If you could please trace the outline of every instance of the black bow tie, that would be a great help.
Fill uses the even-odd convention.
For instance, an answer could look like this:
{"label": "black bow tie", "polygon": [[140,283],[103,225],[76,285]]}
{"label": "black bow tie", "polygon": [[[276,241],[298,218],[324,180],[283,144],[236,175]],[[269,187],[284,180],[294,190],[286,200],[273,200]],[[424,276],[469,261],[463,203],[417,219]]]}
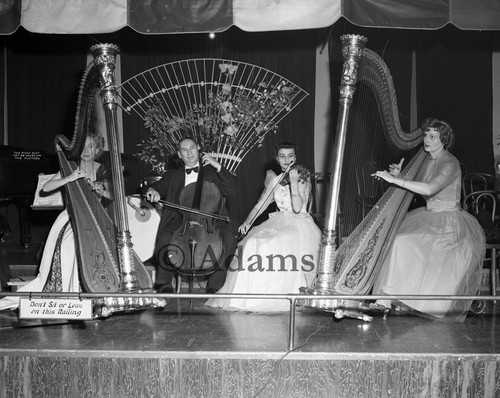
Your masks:
{"label": "black bow tie", "polygon": [[197,166],[193,168],[186,168],[185,171],[187,175],[188,173],[188,175],[192,172],[198,173],[199,169],[199,167]]}

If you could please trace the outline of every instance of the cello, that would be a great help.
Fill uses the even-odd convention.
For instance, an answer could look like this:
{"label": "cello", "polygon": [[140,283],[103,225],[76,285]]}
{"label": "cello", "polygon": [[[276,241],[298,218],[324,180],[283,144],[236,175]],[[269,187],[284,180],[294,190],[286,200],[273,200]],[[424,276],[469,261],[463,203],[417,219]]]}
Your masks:
{"label": "cello", "polygon": [[168,259],[170,263],[179,273],[193,277],[197,275],[203,276],[215,272],[220,265],[220,261],[224,253],[224,249],[221,235],[216,223],[218,218],[229,222],[229,218],[219,215],[224,205],[224,200],[218,188],[213,182],[203,181],[202,167],[197,182],[185,186],[180,192],[178,209],[184,209],[181,226],[173,234],[169,246]]}

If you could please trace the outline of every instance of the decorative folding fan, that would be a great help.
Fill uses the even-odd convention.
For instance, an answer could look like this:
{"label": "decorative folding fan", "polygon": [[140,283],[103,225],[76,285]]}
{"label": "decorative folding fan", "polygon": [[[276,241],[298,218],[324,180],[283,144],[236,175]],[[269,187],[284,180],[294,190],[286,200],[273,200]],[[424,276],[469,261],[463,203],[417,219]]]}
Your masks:
{"label": "decorative folding fan", "polygon": [[261,146],[264,138],[267,133],[276,129],[279,122],[309,94],[304,90],[281,76],[266,69],[246,63],[229,60],[228,59],[191,59],[165,64],[145,71],[127,80],[119,87],[123,109],[128,113],[136,112],[143,120],[148,132],[146,137],[139,145],[142,149],[136,154],[142,159],[152,165],[153,169],[161,174],[165,169],[168,156],[176,152],[176,144],[182,138],[191,137],[197,140],[204,152],[210,153],[231,172],[235,171],[242,160],[252,148]]}

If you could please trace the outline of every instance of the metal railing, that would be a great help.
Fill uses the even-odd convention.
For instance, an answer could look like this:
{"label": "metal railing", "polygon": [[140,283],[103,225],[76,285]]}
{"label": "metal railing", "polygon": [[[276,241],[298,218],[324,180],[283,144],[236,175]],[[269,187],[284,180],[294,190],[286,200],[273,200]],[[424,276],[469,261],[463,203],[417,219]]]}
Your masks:
{"label": "metal railing", "polygon": [[[123,297],[130,298],[194,299],[207,299],[211,298],[226,299],[278,299],[289,300],[290,304],[289,316],[288,339],[288,348],[290,351],[294,349],[295,331],[295,323],[297,302],[305,300],[343,300],[362,301],[385,300],[454,300],[473,301],[477,300],[486,301],[493,301],[495,304],[499,297],[491,295],[487,296],[479,295],[466,296],[458,295],[318,295],[296,294],[226,294],[218,293],[214,294],[198,293],[156,293],[152,292],[136,293],[89,293],[83,292],[71,293],[35,292],[5,292],[1,291],[0,295],[5,296],[10,296],[34,298],[40,297],[47,298],[75,298],[79,299],[90,298],[119,298]],[[326,312],[334,312],[334,310],[322,310]]]}

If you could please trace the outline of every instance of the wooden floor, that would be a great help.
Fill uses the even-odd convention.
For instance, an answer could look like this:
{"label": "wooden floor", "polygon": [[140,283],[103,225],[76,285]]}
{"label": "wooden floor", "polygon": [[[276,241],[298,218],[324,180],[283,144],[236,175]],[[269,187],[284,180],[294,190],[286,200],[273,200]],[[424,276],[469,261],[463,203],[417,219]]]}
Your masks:
{"label": "wooden floor", "polygon": [[[289,313],[267,315],[224,311],[204,306],[205,299],[194,300],[171,298],[165,308],[144,310],[125,314],[116,314],[104,319],[74,322],[62,321],[20,320],[16,311],[0,311],[0,396],[95,397],[335,397],[439,397],[500,397],[500,304],[489,303],[484,314],[468,316],[464,323],[449,323],[433,321],[409,315],[375,316],[372,322],[349,319],[336,320],[330,313],[300,308],[296,314],[293,350],[289,350]],[[40,247],[36,242],[28,250],[10,243],[0,246],[1,264],[28,263]]]}

